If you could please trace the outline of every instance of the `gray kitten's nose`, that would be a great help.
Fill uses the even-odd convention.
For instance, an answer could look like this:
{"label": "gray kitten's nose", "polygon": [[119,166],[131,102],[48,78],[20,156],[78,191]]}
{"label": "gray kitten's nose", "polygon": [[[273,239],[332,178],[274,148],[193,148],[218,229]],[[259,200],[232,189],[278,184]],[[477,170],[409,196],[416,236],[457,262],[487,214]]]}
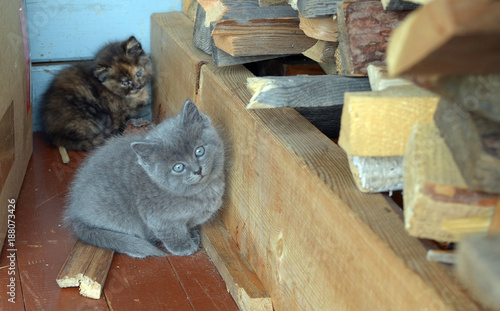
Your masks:
{"label": "gray kitten's nose", "polygon": [[200,166],[198,170],[193,173],[196,175],[201,175],[202,171],[202,169]]}

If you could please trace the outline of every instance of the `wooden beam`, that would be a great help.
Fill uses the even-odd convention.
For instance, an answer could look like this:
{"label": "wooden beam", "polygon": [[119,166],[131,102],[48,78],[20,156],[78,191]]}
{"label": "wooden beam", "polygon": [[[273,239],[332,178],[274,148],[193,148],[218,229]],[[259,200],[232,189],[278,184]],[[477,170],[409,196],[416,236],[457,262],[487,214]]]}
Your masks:
{"label": "wooden beam", "polygon": [[306,18],[299,14],[300,23],[299,26],[301,30],[303,30],[306,35],[312,38],[324,41],[334,42],[338,42],[338,27],[336,15],[323,18]]}
{"label": "wooden beam", "polygon": [[386,49],[390,35],[395,27],[405,18],[408,13],[407,11],[384,11],[380,1],[346,1],[338,3],[339,48],[342,61],[342,74],[354,76],[367,76],[367,66],[370,64],[381,64],[385,59]]}
{"label": "wooden beam", "polygon": [[[386,196],[378,194],[361,194],[352,183],[345,153],[294,110],[289,108],[257,110],[247,110],[246,105],[252,97],[245,84],[252,75],[244,66],[218,67],[203,65],[201,69],[197,104],[226,135],[232,160],[228,168],[228,180],[224,206],[220,214],[225,227],[271,296],[275,310],[300,310],[347,309],[353,306],[358,310],[404,310],[410,305],[416,309],[429,309],[438,304],[446,310],[479,310],[477,306],[456,284],[450,271],[425,259],[427,251],[418,239],[410,237],[405,233],[401,214]],[[183,63],[189,56],[179,51],[173,55],[173,49],[164,49],[161,57]],[[172,110],[181,109],[182,103],[170,102]],[[173,13],[163,13],[164,19],[171,19]],[[167,90],[175,86],[165,84]]]}
{"label": "wooden beam", "polygon": [[240,255],[238,247],[232,238],[225,229],[219,219],[212,221],[204,226],[201,234],[202,244],[208,254],[224,280],[229,292],[238,306],[240,310],[251,311],[273,311],[271,298],[255,273],[250,267],[244,257]]}
{"label": "wooden beam", "polygon": [[495,122],[488,119],[466,111],[459,105],[442,99],[439,104],[435,116],[436,123],[442,134],[446,143],[449,147],[467,185],[472,189],[493,193],[499,193],[500,177],[500,123]]}
{"label": "wooden beam", "polygon": [[306,18],[324,18],[333,15],[337,13],[337,3],[342,2],[338,0],[297,0],[297,7],[301,15]]}
{"label": "wooden beam", "polygon": [[493,0],[480,0],[476,1],[460,0],[435,0],[413,12],[409,18],[394,31],[388,47],[387,58],[388,69],[391,76],[407,75],[450,74],[477,74],[500,73],[500,24],[498,20],[500,16],[500,2]]}
{"label": "wooden beam", "polygon": [[389,78],[387,72],[386,66],[379,66],[371,64],[367,66],[367,71],[370,83],[371,89],[373,91],[378,91],[383,90],[389,87],[408,86],[415,85],[411,81],[401,78]]}
{"label": "wooden beam", "polygon": [[439,99],[435,94],[415,86],[405,86],[403,87],[395,87],[375,92],[360,92],[346,93],[344,99],[344,107],[342,115],[341,128],[339,140],[339,144],[350,156],[365,156],[369,157],[386,156],[403,156],[407,145],[408,139],[415,123],[427,122],[433,122],[433,118]]}
{"label": "wooden beam", "polygon": [[363,91],[370,90],[368,78],[358,78],[330,75],[324,75],[322,76],[264,77],[252,77],[247,80],[247,86],[253,95],[248,104],[247,109],[277,108],[280,107],[321,107],[339,105],[343,105],[344,92]]}
{"label": "wooden beam", "polygon": [[212,36],[216,46],[232,56],[248,56],[269,55],[300,54],[315,44],[317,40],[306,36],[299,26],[300,21],[298,17],[298,13],[290,7],[259,7],[231,8],[217,24],[213,27]]}
{"label": "wooden beam", "polygon": [[462,237],[461,232],[451,232],[442,227],[445,221],[460,218],[478,216],[492,211],[499,196],[471,190],[467,186],[452,155],[435,124],[416,124],[409,139],[407,151],[405,156],[404,173],[405,178],[404,183],[404,200],[405,226],[409,234],[417,237],[449,242],[457,242]]}
{"label": "wooden beam", "polygon": [[417,9],[419,5],[415,3],[406,1],[404,0],[381,0],[384,10],[412,10]]}
{"label": "wooden beam", "polygon": [[114,252],[84,243],[78,240],[73,247],[73,248],[57,277],[56,281],[61,288],[72,287],[79,287],[81,296],[96,299],[100,299],[104,284],[113,258]]}

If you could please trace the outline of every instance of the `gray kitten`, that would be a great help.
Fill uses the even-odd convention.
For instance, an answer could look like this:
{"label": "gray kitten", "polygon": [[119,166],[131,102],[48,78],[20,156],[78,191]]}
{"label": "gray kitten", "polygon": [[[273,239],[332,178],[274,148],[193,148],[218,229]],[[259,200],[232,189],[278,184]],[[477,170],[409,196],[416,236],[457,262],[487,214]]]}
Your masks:
{"label": "gray kitten", "polygon": [[181,113],[177,116],[166,120],[145,134],[132,135],[113,139],[90,155],[83,164],[74,180],[69,195],[69,205],[65,213],[65,223],[71,226],[78,237],[84,242],[139,258],[151,256],[166,256],[166,253],[155,246],[160,241],[171,254],[183,256],[190,255],[197,251],[200,243],[199,227],[208,220],[221,207],[225,184],[224,169],[224,150],[222,141],[207,116],[200,112],[194,103],[187,99]]}

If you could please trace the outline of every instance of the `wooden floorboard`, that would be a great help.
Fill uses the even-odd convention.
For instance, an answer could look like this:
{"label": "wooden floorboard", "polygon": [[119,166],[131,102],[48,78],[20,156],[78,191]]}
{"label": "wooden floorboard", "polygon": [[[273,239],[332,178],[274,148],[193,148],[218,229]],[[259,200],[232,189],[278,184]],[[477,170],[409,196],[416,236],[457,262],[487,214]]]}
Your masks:
{"label": "wooden floorboard", "polygon": [[[77,152],[68,152],[71,162],[63,165],[58,150],[47,145],[39,134],[34,133],[34,150],[16,206],[15,218],[16,229],[15,294],[15,304],[8,301],[9,296],[6,290],[0,291],[0,310],[189,310],[237,310],[237,306],[226,290],[225,284],[206,254],[203,250],[190,257],[174,257],[139,259],[134,259],[122,254],[115,255],[106,281],[101,299],[95,300],[80,296],[77,288],[60,289],[55,281],[58,273],[75,242],[74,236],[62,225],[61,216],[64,209],[68,186],[86,154]],[[3,288],[7,288],[10,281],[9,269],[10,261],[7,242],[0,258],[0,281]]]}

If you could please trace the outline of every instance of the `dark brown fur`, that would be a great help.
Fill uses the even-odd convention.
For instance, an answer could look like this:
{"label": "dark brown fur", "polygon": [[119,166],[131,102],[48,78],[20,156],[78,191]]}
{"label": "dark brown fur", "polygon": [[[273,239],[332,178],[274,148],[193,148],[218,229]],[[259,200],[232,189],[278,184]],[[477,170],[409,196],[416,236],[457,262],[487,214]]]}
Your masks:
{"label": "dark brown fur", "polygon": [[152,79],[152,67],[150,59],[143,50],[140,44],[133,36],[127,40],[109,44],[99,51],[95,60],[74,65],[62,70],[55,78],[44,95],[42,102],[42,119],[44,132],[51,144],[73,150],[90,150],[101,144],[108,138],[122,133],[127,120],[134,116],[145,106],[149,99],[147,84]]}

